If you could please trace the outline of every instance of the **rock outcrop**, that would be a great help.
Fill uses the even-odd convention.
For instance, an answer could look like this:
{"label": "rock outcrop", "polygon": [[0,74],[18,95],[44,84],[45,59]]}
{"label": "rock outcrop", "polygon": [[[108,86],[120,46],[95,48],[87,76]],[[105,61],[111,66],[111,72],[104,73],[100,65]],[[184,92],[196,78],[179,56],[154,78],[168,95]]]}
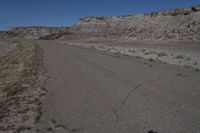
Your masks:
{"label": "rock outcrop", "polygon": [[105,17],[86,17],[80,18],[79,22],[78,22],[68,30],[64,32],[54,33],[47,36],[41,37],[44,39],[70,39],[83,40],[120,40],[124,41],[139,40],[155,40],[153,41],[162,40],[179,40],[200,41],[200,6],[194,6],[190,8],[182,8],[165,11],[154,13],[145,14],[129,15],[125,16]]}
{"label": "rock outcrop", "polygon": [[[72,27],[73,31],[74,38],[78,39],[97,40],[155,40],[185,40],[200,41],[200,6],[195,6],[195,7],[180,9],[176,9],[157,13],[143,14],[123,16],[113,17],[87,17],[81,18],[79,22]],[[68,38],[68,36],[65,37]]]}

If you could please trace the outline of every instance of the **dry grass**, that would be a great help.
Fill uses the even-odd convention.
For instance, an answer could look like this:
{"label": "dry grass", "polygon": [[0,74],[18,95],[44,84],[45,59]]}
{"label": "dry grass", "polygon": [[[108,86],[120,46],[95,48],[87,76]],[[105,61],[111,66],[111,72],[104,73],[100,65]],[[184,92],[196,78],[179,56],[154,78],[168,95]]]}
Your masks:
{"label": "dry grass", "polygon": [[36,45],[32,43],[28,42],[24,42],[19,44],[18,43],[16,51],[12,52],[5,56],[0,58],[0,75],[1,79],[0,84],[0,102],[5,102],[7,98],[6,97],[13,95],[19,91],[20,91],[20,88],[19,87],[22,79],[29,74],[32,73],[34,74],[36,72],[32,67],[34,63],[35,59],[34,60],[35,56]]}
{"label": "dry grass", "polygon": [[[0,81],[0,125],[4,128],[0,129],[0,133],[3,129],[8,132],[20,132],[26,130],[30,130],[34,123],[40,119],[41,115],[41,110],[39,106],[41,104],[40,99],[36,99],[39,97],[40,93],[35,91],[41,91],[37,83],[38,75],[40,71],[42,64],[42,52],[39,46],[30,41],[17,41],[17,45],[15,50],[11,52],[0,58],[0,76],[1,80]],[[11,112],[8,115],[7,112]]]}

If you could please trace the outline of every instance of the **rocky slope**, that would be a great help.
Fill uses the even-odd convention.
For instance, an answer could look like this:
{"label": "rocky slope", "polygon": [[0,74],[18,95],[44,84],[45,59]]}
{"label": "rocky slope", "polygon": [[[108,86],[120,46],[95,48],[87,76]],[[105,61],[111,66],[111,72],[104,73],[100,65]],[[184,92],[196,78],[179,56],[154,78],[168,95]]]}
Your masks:
{"label": "rocky slope", "polygon": [[[105,18],[107,17],[87,17],[81,18],[79,22],[72,27],[73,34],[73,38],[79,39],[100,40],[158,40],[191,40],[196,41],[200,40],[200,5],[195,7],[165,11],[157,13],[143,14],[125,16],[111,17]],[[71,39],[71,36],[66,36],[66,38]]]}
{"label": "rocky slope", "polygon": [[[145,14],[140,14],[123,16],[107,17],[84,17],[79,19],[81,20],[73,26],[69,28],[64,28],[36,27],[16,28],[2,35],[7,36],[24,38],[41,39],[46,39],[50,40],[57,39],[82,40],[95,40],[99,41],[106,40],[104,41],[110,40],[108,41],[115,40],[125,41],[140,40],[151,40],[155,41],[162,40],[181,40],[200,41],[200,5],[198,6],[194,6],[190,8],[182,8],[165,11],[153,13]],[[0,32],[0,37],[2,34]]]}

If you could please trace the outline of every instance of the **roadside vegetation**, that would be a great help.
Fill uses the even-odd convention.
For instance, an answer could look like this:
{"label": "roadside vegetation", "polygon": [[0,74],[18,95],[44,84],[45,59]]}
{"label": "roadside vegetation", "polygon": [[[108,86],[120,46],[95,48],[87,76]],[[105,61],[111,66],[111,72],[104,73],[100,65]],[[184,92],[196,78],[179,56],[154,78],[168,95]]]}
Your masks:
{"label": "roadside vegetation", "polygon": [[7,132],[20,132],[23,130],[31,130],[36,121],[40,118],[41,113],[39,105],[41,104],[40,97],[45,94],[45,91],[41,89],[40,85],[37,83],[37,79],[42,77],[39,77],[39,72],[41,72],[42,60],[42,52],[39,46],[30,41],[17,41],[16,49],[8,53],[4,56],[0,57],[0,115],[0,131]]}
{"label": "roadside vegetation", "polygon": [[32,43],[24,42],[17,45],[17,49],[13,52],[11,52],[5,56],[4,56],[0,58],[0,79],[1,77],[0,86],[0,98],[1,98],[0,102],[3,103],[6,101],[7,97],[12,96],[18,92],[21,91],[21,86],[20,88],[21,83],[24,79],[23,78],[31,74],[36,74],[37,68],[31,68],[37,65],[34,63],[37,62],[38,58],[36,54],[35,56],[37,50],[38,50],[37,46]]}
{"label": "roadside vegetation", "polygon": [[82,43],[76,42],[67,42],[63,41],[62,43],[67,44],[65,45],[79,46],[85,48],[98,50],[115,54],[130,56],[138,58],[142,58],[147,60],[150,62],[160,61],[166,63],[173,65],[179,66],[184,68],[188,68],[199,72],[200,66],[200,61],[198,57],[199,57],[199,54],[193,53],[192,52],[190,53],[185,54],[185,51],[182,51],[179,53],[174,52],[173,50],[167,49],[140,48],[132,46],[114,45],[111,43],[104,43],[106,44],[95,42],[86,42]]}

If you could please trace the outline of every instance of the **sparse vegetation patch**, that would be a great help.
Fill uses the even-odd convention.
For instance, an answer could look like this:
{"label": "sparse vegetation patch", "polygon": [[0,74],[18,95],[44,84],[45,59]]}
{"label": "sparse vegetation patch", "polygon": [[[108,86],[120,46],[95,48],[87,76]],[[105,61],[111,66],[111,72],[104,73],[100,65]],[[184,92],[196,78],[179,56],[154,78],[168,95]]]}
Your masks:
{"label": "sparse vegetation patch", "polygon": [[[0,85],[0,126],[1,124],[0,132],[22,132],[20,131],[26,132],[27,130],[31,130],[34,125],[36,121],[38,121],[41,116],[40,110],[41,98],[40,94],[47,93],[42,86],[42,75],[44,74],[42,70],[42,52],[39,46],[30,41],[17,41],[17,45],[15,50],[9,53],[4,56],[0,57],[0,78],[1,76]],[[38,79],[41,79],[39,84]]]}

